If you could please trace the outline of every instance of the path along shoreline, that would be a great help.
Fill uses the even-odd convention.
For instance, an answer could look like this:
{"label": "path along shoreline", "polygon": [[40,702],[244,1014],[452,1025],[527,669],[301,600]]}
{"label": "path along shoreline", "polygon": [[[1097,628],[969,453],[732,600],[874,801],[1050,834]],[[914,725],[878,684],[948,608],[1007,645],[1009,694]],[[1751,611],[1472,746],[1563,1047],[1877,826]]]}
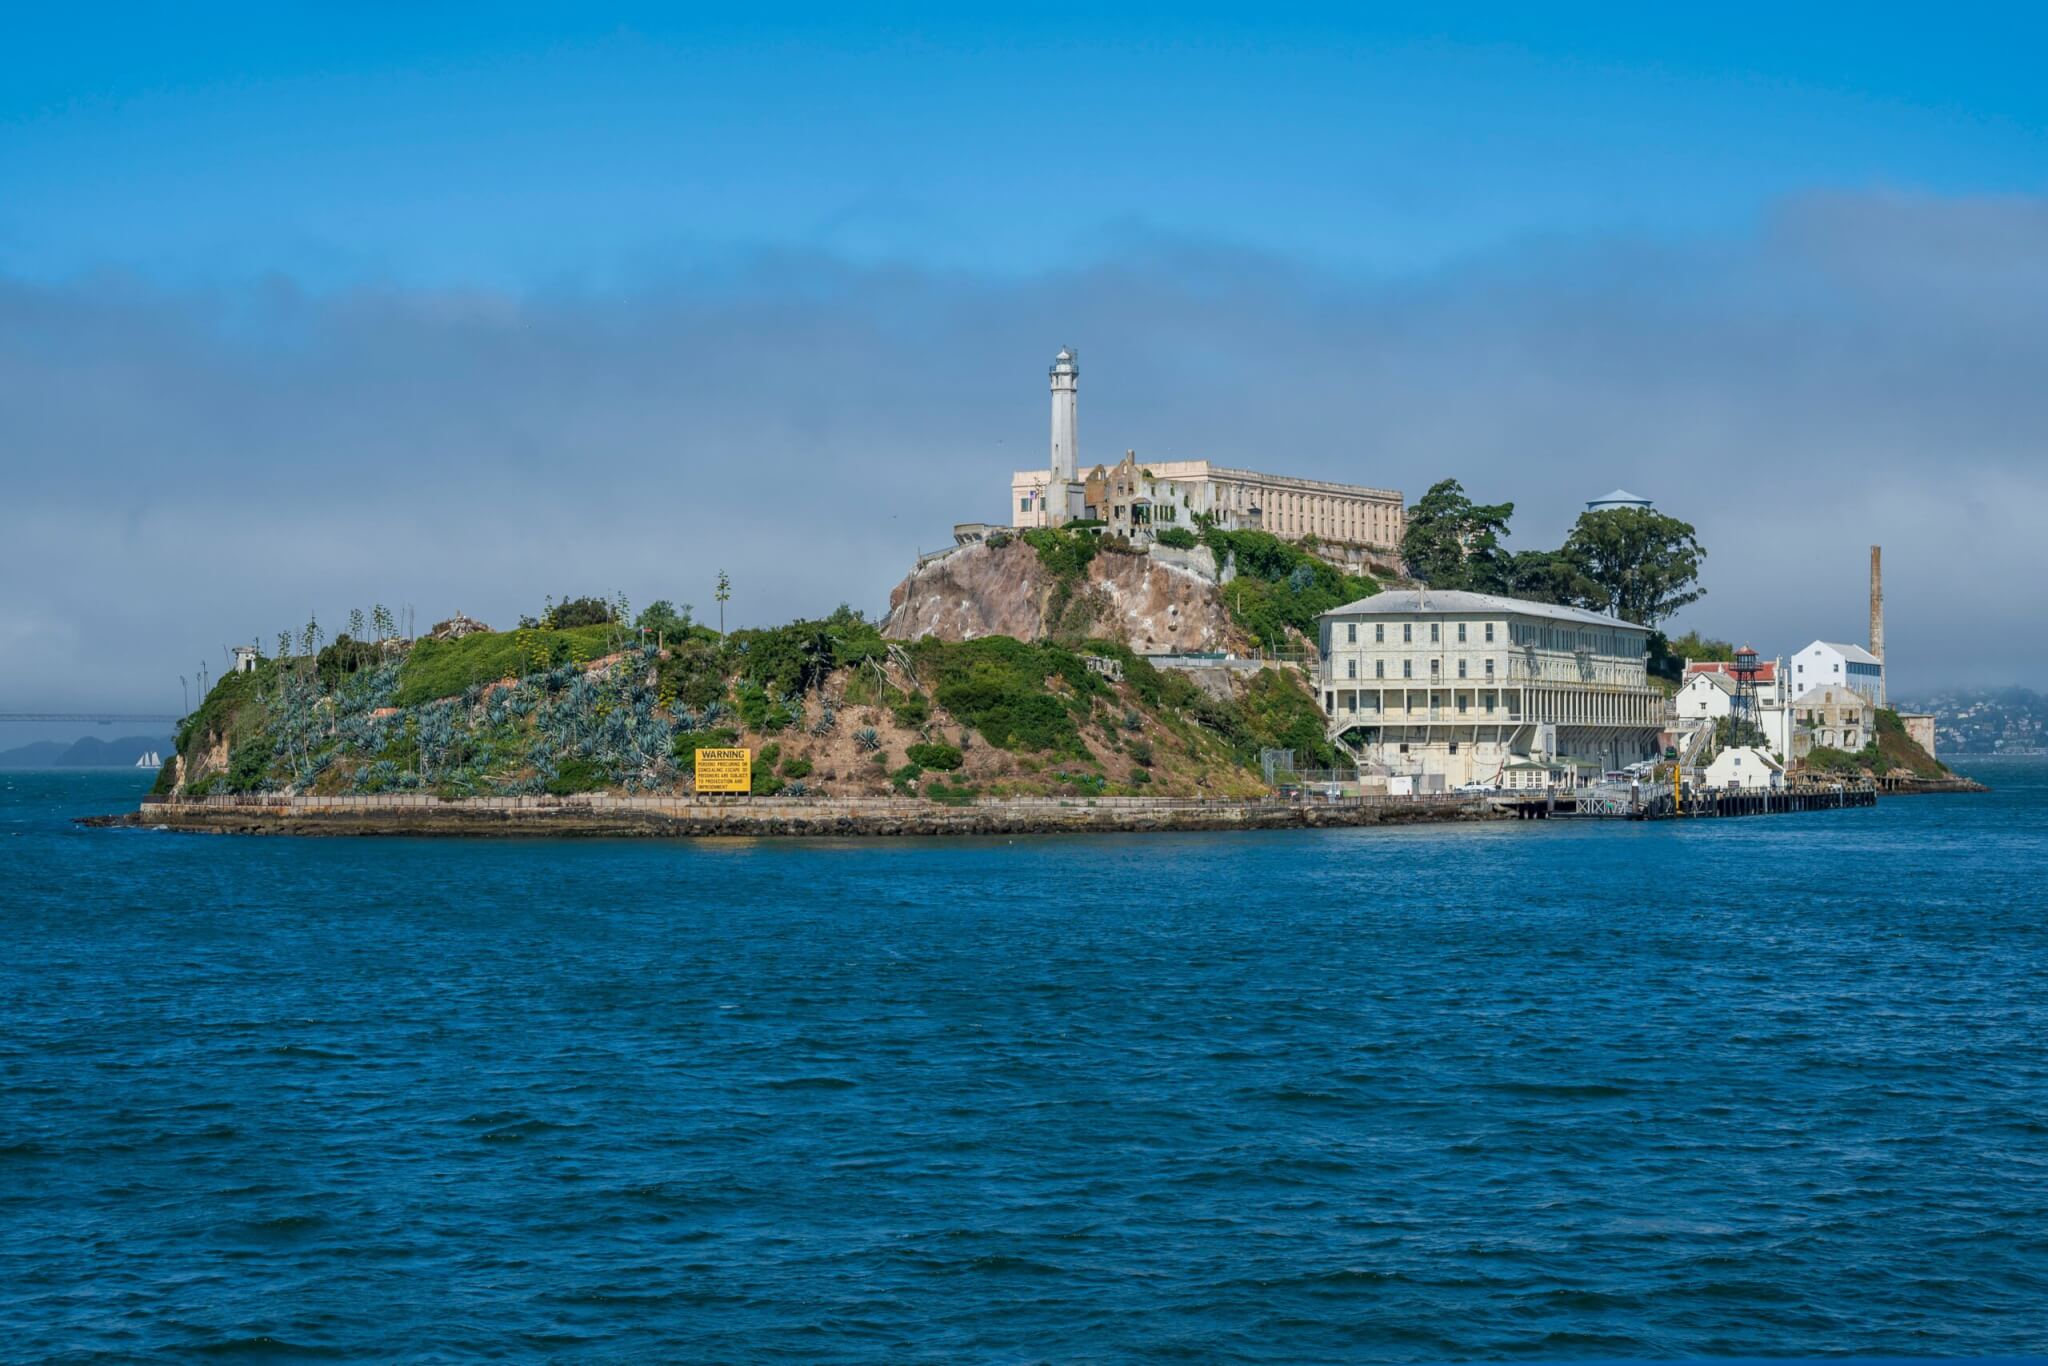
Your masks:
{"label": "path along shoreline", "polygon": [[237,834],[550,837],[873,836],[965,835],[972,836],[1079,832],[1163,832],[1325,828],[1509,819],[1483,798],[1371,798],[1315,803],[1270,801],[1121,798],[1002,798],[953,807],[913,798],[713,799],[597,795],[593,796],[447,799],[418,795],[351,797],[216,796],[180,801],[150,800],[134,813],[83,818],[81,824]]}

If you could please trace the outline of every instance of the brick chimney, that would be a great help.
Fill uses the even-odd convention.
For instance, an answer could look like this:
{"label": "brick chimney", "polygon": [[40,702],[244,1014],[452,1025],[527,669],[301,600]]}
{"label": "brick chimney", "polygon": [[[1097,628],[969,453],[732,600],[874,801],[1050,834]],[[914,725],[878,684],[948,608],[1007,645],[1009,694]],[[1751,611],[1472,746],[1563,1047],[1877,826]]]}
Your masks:
{"label": "brick chimney", "polygon": [[1884,658],[1884,633],[1881,546],[1872,545],[1870,552],[1869,591],[1869,652],[1881,662]]}

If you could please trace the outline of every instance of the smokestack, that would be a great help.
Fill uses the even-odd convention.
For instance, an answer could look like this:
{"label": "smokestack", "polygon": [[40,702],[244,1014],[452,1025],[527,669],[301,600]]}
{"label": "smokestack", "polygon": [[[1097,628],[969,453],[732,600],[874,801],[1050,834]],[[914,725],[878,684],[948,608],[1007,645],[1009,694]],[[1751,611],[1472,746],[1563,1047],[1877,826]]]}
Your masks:
{"label": "smokestack", "polygon": [[1870,552],[1869,591],[1869,652],[1881,662],[1884,658],[1884,634],[1881,547],[1873,545]]}

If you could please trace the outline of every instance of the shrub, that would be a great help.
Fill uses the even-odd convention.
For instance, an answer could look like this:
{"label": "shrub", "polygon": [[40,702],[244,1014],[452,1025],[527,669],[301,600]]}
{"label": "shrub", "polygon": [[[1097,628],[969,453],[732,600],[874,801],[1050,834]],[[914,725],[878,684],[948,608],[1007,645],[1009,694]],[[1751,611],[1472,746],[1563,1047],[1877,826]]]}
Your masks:
{"label": "shrub", "polygon": [[784,703],[775,701],[757,684],[750,681],[741,683],[734,693],[738,712],[746,728],[765,733],[778,733],[787,728],[795,718],[793,711]]}
{"label": "shrub", "polygon": [[1149,768],[1155,763],[1155,755],[1152,746],[1146,741],[1132,741],[1128,747],[1128,753],[1135,763],[1144,768]]}
{"label": "shrub", "polygon": [[776,795],[785,786],[775,770],[782,757],[781,745],[771,742],[755,754],[752,766],[751,789],[755,795]]}
{"label": "shrub", "polygon": [[1179,527],[1169,527],[1155,533],[1155,539],[1159,544],[1176,549],[1194,549],[1198,543],[1197,537],[1189,530]]}
{"label": "shrub", "polygon": [[565,761],[558,766],[555,776],[546,782],[545,790],[552,795],[567,795],[601,790],[608,784],[609,776],[602,765],[591,759],[576,758]]}
{"label": "shrub", "polygon": [[929,701],[923,693],[912,693],[909,697],[892,708],[892,714],[899,725],[911,729],[921,728],[929,720]]}
{"label": "shrub", "polygon": [[917,782],[922,777],[923,771],[920,766],[913,762],[904,765],[889,775],[892,786],[900,793],[908,795],[913,793]]}
{"label": "shrub", "polygon": [[806,777],[812,773],[814,766],[810,758],[799,756],[791,756],[781,763],[781,772],[784,777],[794,779]]}
{"label": "shrub", "polygon": [[727,727],[678,733],[672,741],[671,752],[678,764],[687,768],[693,765],[696,751],[703,748],[730,748],[737,744],[738,736],[734,730]]}
{"label": "shrub", "polygon": [[613,606],[602,598],[585,596],[576,598],[566,598],[547,612],[543,619],[543,625],[550,629],[559,630],[608,624],[616,620]]}
{"label": "shrub", "polygon": [[928,799],[936,803],[949,806],[965,806],[973,803],[977,795],[976,789],[968,785],[949,786],[942,781],[934,781],[926,786],[923,793]]}
{"label": "shrub", "polygon": [[955,746],[940,742],[914,744],[908,747],[906,757],[913,764],[924,769],[944,771],[953,771],[961,768],[964,757],[961,750]]}
{"label": "shrub", "polygon": [[330,644],[320,650],[316,662],[316,673],[322,685],[330,689],[337,688],[350,675],[376,667],[380,660],[380,650],[374,643],[352,639],[348,634],[341,634]]}

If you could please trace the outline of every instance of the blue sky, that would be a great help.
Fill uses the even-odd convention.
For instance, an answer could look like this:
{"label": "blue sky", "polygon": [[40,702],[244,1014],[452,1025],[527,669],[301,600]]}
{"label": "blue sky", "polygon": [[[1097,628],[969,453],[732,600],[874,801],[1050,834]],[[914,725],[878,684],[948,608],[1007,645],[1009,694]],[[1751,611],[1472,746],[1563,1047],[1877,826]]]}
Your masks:
{"label": "blue sky", "polygon": [[0,248],[14,271],[47,279],[117,265],[176,280],[276,269],[321,284],[371,279],[503,286],[629,280],[652,265],[768,246],[1001,273],[1029,272],[1155,235],[1231,243],[1354,271],[1413,271],[1533,236],[1720,233],[1741,227],[1776,197],[1821,187],[2032,193],[2042,188],[2048,87],[2036,77],[2044,25],[2021,10],[1885,15],[1640,6],[1562,17],[1547,7],[1481,7],[1448,24],[1418,17],[1247,19],[1244,7],[1163,7],[1111,17],[1020,8],[1009,21],[964,21],[941,12],[786,9],[747,24],[708,23],[666,7],[575,20],[530,7],[254,7],[197,21],[172,8],[38,13],[15,25],[0,61]]}
{"label": "blue sky", "polygon": [[1584,499],[1623,483],[1700,526],[1710,595],[1678,622],[1789,654],[1814,637],[1857,638],[1865,547],[1886,542],[1895,677],[1903,684],[2048,680],[2048,643],[2007,625],[2048,615],[2035,529],[2048,506],[2048,84],[2037,77],[2046,23],[2020,10],[1465,7],[1457,17],[1189,5],[987,18],[895,7],[605,11],[369,5],[15,12],[0,46],[0,461],[0,704],[144,706],[220,644],[380,600],[509,622],[550,592],[618,591],[704,603],[718,567],[734,574],[737,620],[772,621],[850,601],[878,612],[915,551],[944,542],[953,521],[1002,517],[1009,469],[1037,462],[1045,439],[1044,363],[1061,343],[1083,350],[1082,454],[1208,458],[1419,493],[1449,474],[1486,500],[1515,500],[1517,545],[1556,544]]}

